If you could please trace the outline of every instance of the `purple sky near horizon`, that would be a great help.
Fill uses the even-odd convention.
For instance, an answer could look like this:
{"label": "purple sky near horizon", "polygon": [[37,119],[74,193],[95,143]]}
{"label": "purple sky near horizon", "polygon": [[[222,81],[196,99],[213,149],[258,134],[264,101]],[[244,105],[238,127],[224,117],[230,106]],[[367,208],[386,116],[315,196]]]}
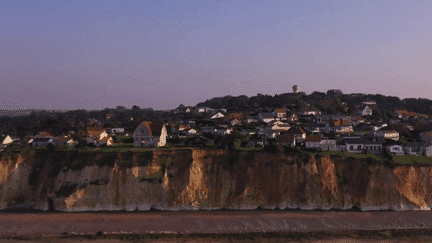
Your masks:
{"label": "purple sky near horizon", "polygon": [[180,104],[193,105],[214,97],[265,94],[271,95],[291,92],[294,83],[307,93],[315,91],[325,92],[330,89],[340,89],[345,93],[361,93],[432,99],[432,1],[368,1],[262,0],[147,0],[116,1],[40,0],[13,0],[0,3],[0,109],[29,108],[64,109],[101,109],[109,107],[138,105],[142,108],[173,109]]}

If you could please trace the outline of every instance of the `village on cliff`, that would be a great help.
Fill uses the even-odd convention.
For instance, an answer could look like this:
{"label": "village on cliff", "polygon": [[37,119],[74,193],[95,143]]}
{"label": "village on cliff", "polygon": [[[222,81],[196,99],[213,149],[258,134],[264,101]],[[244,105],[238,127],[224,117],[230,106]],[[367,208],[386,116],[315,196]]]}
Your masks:
{"label": "village on cliff", "polygon": [[298,86],[293,86],[293,92],[272,96],[259,94],[253,97],[241,96],[236,97],[228,96],[208,100],[193,107],[180,106],[174,110],[164,111],[156,111],[150,108],[145,109],[135,106],[130,109],[120,106],[114,109],[107,108],[100,111],[35,111],[30,114],[13,117],[0,117],[0,152],[18,152],[24,148],[62,150],[82,149],[107,150],[119,149],[137,151],[148,149],[172,149],[184,147],[197,147],[205,149],[262,150],[273,146],[297,148],[307,151],[331,151],[347,153],[404,156],[409,160],[419,156],[426,158],[432,157],[432,121],[430,115],[432,101],[424,99],[407,99],[401,100],[397,97],[388,97],[380,95],[344,94],[339,90],[330,90],[326,93],[314,92],[309,95],[299,91]]}

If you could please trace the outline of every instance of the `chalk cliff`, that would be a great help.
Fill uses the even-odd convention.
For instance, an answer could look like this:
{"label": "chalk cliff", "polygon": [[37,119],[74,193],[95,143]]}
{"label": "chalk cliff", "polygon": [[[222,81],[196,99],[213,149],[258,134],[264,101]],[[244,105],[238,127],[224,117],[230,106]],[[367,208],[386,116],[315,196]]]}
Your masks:
{"label": "chalk cliff", "polygon": [[23,155],[11,156],[2,155],[0,165],[0,210],[22,205],[43,210],[51,209],[69,211],[124,210],[128,211],[157,209],[162,210],[231,209],[254,209],[258,208],[275,209],[350,209],[356,206],[362,210],[429,210],[432,204],[432,167],[396,167],[392,169],[377,162],[355,159],[308,156],[303,154],[292,154],[257,152],[232,152],[221,150],[178,150],[170,151],[156,150],[147,152],[109,153],[81,152],[35,152]]}

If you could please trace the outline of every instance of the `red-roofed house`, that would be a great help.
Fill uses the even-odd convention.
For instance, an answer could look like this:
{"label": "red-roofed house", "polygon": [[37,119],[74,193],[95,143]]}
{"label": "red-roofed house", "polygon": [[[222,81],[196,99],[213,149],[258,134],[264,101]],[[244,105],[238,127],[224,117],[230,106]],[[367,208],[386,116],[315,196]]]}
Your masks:
{"label": "red-roofed house", "polygon": [[275,109],[273,113],[274,113],[276,121],[277,120],[286,120],[287,118],[287,110],[284,108],[279,108]]}
{"label": "red-roofed house", "polygon": [[307,149],[317,149],[321,148],[321,144],[320,143],[322,139],[322,137],[320,136],[314,135],[312,136],[306,136],[306,137],[304,141],[305,147]]}

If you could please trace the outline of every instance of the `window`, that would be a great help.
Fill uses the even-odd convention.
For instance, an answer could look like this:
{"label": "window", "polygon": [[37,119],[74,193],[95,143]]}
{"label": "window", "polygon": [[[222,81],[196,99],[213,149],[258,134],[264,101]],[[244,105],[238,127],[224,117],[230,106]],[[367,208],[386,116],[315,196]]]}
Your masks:
{"label": "window", "polygon": [[361,145],[358,145],[357,148],[359,151],[361,149]]}
{"label": "window", "polygon": [[353,146],[351,144],[350,149],[351,150],[353,150]]}

